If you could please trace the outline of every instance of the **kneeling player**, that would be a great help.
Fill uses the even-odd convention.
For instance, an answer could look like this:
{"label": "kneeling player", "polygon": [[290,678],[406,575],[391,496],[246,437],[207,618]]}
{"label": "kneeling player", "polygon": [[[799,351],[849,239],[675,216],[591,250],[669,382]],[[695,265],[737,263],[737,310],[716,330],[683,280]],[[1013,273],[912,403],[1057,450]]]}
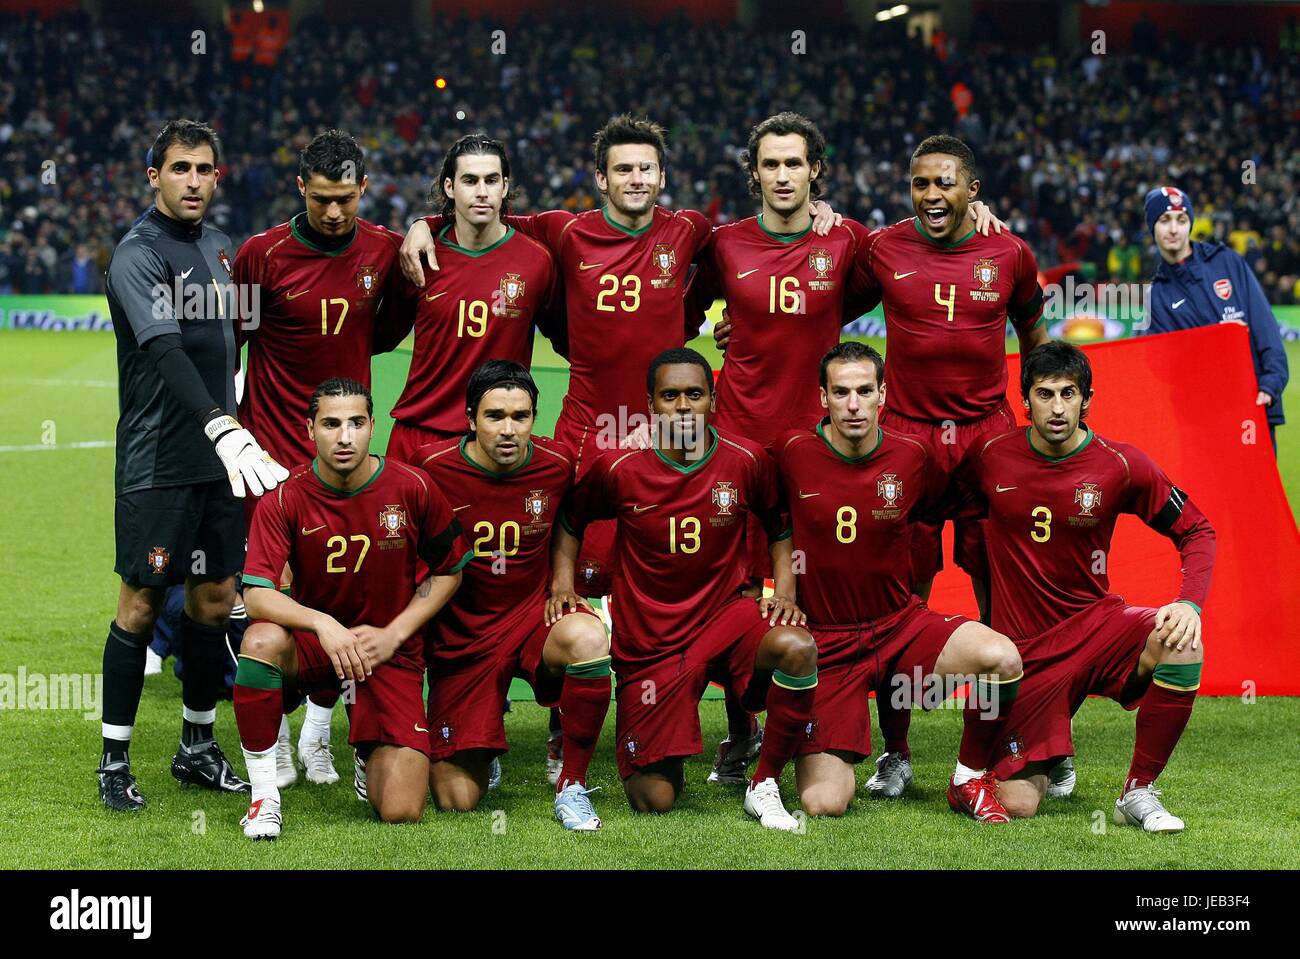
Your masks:
{"label": "kneeling player", "polygon": [[[972,514],[987,514],[994,625],[1015,638],[1024,661],[1026,678],[1004,724],[995,768],[1001,801],[1013,816],[1033,816],[1048,787],[1048,771],[1056,759],[1073,754],[1070,720],[1089,694],[1103,695],[1139,712],[1133,760],[1114,812],[1115,823],[1139,825],[1149,832],[1182,830],[1184,823],[1164,808],[1154,787],[1189,719],[1200,679],[1202,656],[1200,610],[1207,596],[1215,550],[1215,534],[1206,518],[1140,449],[1098,436],[1083,423],[1092,395],[1092,371],[1083,351],[1058,340],[1036,348],[1023,361],[1020,392],[1033,425],[985,437],[970,449],[959,474]],[[1182,584],[1177,600],[1158,609],[1132,606],[1109,590],[1108,574],[1095,558],[1108,555],[1118,514],[1131,513],[1176,543],[1182,558]]]}
{"label": "kneeling player", "polygon": [[944,616],[927,608],[911,591],[909,546],[912,520],[936,513],[945,478],[926,442],[878,425],[885,402],[884,359],[871,346],[849,340],[832,348],[821,361],[821,399],[829,415],[814,428],[790,432],[776,442],[775,453],[793,532],[778,565],[793,583],[792,552],[798,549],[805,567],[798,580],[798,600],[818,645],[818,694],[812,734],[799,746],[796,773],[801,802],[808,815],[843,815],[855,792],[854,766],[871,753],[869,691],[888,688],[898,707],[924,703],[921,685],[948,687],[958,677],[974,677],[956,771],[949,789],[949,804],[985,822],[1008,822],[987,769],[998,729],[995,718],[1014,698],[1021,675],[1021,659],[1010,639],[962,615]]}
{"label": "kneeling player", "polygon": [[[788,597],[756,602],[739,595],[747,580],[746,515],[756,513],[772,536],[779,534],[776,485],[770,457],[754,443],[720,434],[708,424],[714,407],[713,375],[704,357],[692,350],[678,347],[658,355],[647,372],[648,405],[655,425],[650,449],[606,453],[583,475],[563,511],[553,556],[552,600],[559,603],[574,596],[573,576],[581,535],[590,521],[617,520],[616,555],[622,575],[615,580],[613,656],[617,681],[617,759],[630,805],[637,812],[667,812],[683,788],[683,759],[703,750],[697,705],[711,679],[726,685],[749,711],[768,710],[766,730],[756,772],[745,794],[744,809],[768,828],[795,830],[799,824],[783,807],[778,788],[779,775],[794,755],[812,717],[816,679],[816,647],[809,633],[789,623],[801,615]],[[792,584],[782,583],[784,596],[793,595]]]}
{"label": "kneeling player", "polygon": [[460,438],[421,446],[414,460],[447,496],[473,543],[473,559],[465,568],[463,586],[431,627],[428,651],[429,696],[430,784],[438,808],[463,811],[475,808],[486,792],[491,761],[508,749],[500,706],[514,676],[529,681],[541,706],[559,706],[563,719],[563,768],[556,784],[555,815],[568,830],[593,831],[601,826],[586,789],[587,769],[610,703],[609,638],[599,617],[574,596],[570,616],[548,599],[552,522],[573,482],[574,460],[569,448],[549,438],[532,435],[538,390],[525,367],[509,360],[488,360],[472,372],[465,402],[471,430]]}
{"label": "kneeling player", "polygon": [[[317,387],[310,402],[308,428],[318,453],[310,468],[300,468],[255,512],[244,575],[245,601],[254,624],[246,631],[240,654],[234,698],[236,717],[252,786],[252,802],[242,824],[249,839],[274,839],[280,834],[282,818],[274,753],[283,705],[317,689],[338,690],[344,680],[351,682],[350,741],[367,763],[369,801],[385,822],[415,822],[421,817],[428,788],[428,729],[424,726],[422,628],[456,590],[469,555],[459,525],[444,497],[419,470],[369,454],[374,412],[368,389],[354,381],[334,378]],[[275,585],[287,562],[293,577],[293,597],[280,593]],[[416,587],[417,563],[426,564],[432,574]]]}

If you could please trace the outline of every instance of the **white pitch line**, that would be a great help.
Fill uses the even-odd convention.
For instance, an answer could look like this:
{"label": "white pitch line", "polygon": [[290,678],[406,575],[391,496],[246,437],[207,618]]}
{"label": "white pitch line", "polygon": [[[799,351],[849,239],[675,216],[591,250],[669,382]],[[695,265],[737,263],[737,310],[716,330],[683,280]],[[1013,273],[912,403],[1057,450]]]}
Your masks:
{"label": "white pitch line", "polygon": [[0,383],[33,386],[49,386],[56,387],[65,386],[89,388],[114,388],[118,385],[116,381],[45,378],[29,378],[8,377],[0,379]]}
{"label": "white pitch line", "polygon": [[100,440],[58,444],[40,444],[0,446],[0,453],[9,453],[77,449],[94,449],[115,447],[116,441]]}

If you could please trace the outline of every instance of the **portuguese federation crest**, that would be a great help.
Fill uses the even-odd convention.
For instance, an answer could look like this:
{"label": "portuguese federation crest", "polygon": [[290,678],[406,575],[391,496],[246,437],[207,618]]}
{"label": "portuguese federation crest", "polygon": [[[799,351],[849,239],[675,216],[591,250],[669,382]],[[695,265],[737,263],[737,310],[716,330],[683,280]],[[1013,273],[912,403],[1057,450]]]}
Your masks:
{"label": "portuguese federation crest", "polygon": [[1092,516],[1092,510],[1100,506],[1102,498],[1102,492],[1094,483],[1083,483],[1076,490],[1074,501],[1080,506],[1080,515],[1087,516]]}
{"label": "portuguese federation crest", "polygon": [[170,556],[169,552],[166,548],[159,546],[155,546],[149,553],[147,559],[150,569],[157,573],[163,572],[169,564],[170,560]]}
{"label": "portuguese federation crest", "polygon": [[230,259],[223,247],[217,250],[217,257],[229,275],[233,276],[233,272]]}
{"label": "portuguese federation crest", "polygon": [[828,273],[833,267],[833,257],[825,248],[815,248],[809,253],[808,266],[815,271],[818,279],[826,279]]}
{"label": "portuguese federation crest", "polygon": [[877,493],[885,502],[888,507],[894,507],[902,496],[903,490],[903,485],[894,472],[886,472],[877,479]]}
{"label": "portuguese federation crest", "polygon": [[652,262],[661,270],[661,278],[670,278],[673,274],[673,269],[677,263],[675,251],[672,247],[665,243],[659,243],[652,249]]}
{"label": "portuguese federation crest", "polygon": [[541,490],[531,490],[525,498],[525,511],[533,523],[539,521],[549,506],[549,497]]}
{"label": "portuguese federation crest", "polygon": [[737,505],[737,492],[730,482],[722,481],[715,486],[712,492],[712,502],[717,506],[719,515],[732,515],[731,511],[733,507]]}
{"label": "portuguese federation crest", "polygon": [[393,539],[402,537],[400,531],[407,523],[405,510],[398,505],[388,504],[379,514],[379,520],[386,539]]}
{"label": "portuguese federation crest", "polygon": [[512,307],[516,305],[516,300],[524,294],[526,286],[525,282],[518,273],[508,272],[500,279],[499,288],[506,306]]}
{"label": "portuguese federation crest", "polygon": [[371,266],[364,266],[358,272],[356,276],[356,285],[367,295],[377,292],[379,279],[377,270]]}
{"label": "portuguese federation crest", "polygon": [[992,284],[997,282],[999,274],[999,267],[994,259],[985,257],[978,260],[973,266],[973,277],[975,281],[981,283],[981,290],[989,290]]}

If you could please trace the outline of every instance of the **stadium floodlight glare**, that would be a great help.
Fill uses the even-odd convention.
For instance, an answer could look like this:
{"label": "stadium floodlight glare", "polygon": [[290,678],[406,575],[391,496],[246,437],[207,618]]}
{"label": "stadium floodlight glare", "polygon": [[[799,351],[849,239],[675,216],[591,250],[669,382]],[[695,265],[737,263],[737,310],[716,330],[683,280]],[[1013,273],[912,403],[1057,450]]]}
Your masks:
{"label": "stadium floodlight glare", "polygon": [[263,0],[253,0],[252,6],[253,12],[261,14],[264,10],[264,5]]}
{"label": "stadium floodlight glare", "polygon": [[879,10],[875,15],[875,19],[879,22],[884,22],[906,14],[910,10],[909,5],[905,4],[899,4],[892,7]]}

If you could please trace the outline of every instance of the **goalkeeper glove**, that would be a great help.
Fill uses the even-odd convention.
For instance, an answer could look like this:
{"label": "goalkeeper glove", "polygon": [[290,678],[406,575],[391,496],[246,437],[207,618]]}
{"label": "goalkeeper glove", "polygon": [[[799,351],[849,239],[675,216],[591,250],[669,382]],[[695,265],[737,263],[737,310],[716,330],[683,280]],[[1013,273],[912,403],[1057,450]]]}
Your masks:
{"label": "goalkeeper glove", "polygon": [[274,460],[257,442],[250,432],[242,427],[235,418],[219,410],[215,410],[204,426],[205,436],[214,443],[215,450],[227,472],[233,494],[242,499],[245,495],[245,485],[257,497],[289,478],[289,472]]}

